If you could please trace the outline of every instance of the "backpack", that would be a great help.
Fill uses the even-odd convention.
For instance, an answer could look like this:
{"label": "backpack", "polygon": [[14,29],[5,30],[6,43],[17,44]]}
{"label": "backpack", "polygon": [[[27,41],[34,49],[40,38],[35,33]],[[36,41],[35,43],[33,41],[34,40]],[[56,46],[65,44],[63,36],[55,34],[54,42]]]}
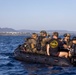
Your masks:
{"label": "backpack", "polygon": [[42,36],[39,36],[37,40],[36,47],[39,52],[41,49],[41,42],[43,38]]}

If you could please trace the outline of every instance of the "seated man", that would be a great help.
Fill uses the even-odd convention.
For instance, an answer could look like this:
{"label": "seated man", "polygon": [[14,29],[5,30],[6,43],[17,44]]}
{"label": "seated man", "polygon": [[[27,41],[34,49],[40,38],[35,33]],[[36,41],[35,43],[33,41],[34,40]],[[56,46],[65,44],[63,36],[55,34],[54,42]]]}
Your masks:
{"label": "seated man", "polygon": [[76,55],[76,37],[73,37],[72,39],[72,43],[71,47],[72,49],[70,51],[70,56]]}
{"label": "seated man", "polygon": [[68,48],[66,49],[70,48],[71,43],[70,34],[66,33],[65,35],[64,33],[64,37],[62,42],[63,42],[65,48]]}
{"label": "seated man", "polygon": [[47,55],[50,55],[62,57],[66,57],[67,58],[68,57],[68,53],[66,52],[59,52],[59,49],[64,47],[63,46],[63,45],[61,41],[59,41],[58,36],[59,35],[58,32],[54,32],[52,36],[52,39],[48,42],[47,47]]}
{"label": "seated man", "polygon": [[27,51],[35,52],[36,48],[36,42],[38,35],[36,33],[32,33],[32,35],[29,39],[28,37],[24,45],[25,46]]}
{"label": "seated man", "polygon": [[64,36],[63,41],[62,41],[64,49],[61,51],[64,51],[68,53],[70,58],[70,53],[72,42],[70,38],[72,36],[68,33],[65,33]]}
{"label": "seated man", "polygon": [[42,47],[46,45],[43,44],[43,39],[47,36],[47,32],[43,30],[43,31],[40,32],[40,36],[38,36],[37,43],[37,49],[38,51],[42,50]]}
{"label": "seated man", "polygon": [[39,35],[37,41],[37,46],[36,46],[39,53],[46,54],[46,45],[47,41],[51,40],[50,39],[50,35],[48,38],[47,36],[47,32],[44,30],[43,29],[40,33],[40,37]]}

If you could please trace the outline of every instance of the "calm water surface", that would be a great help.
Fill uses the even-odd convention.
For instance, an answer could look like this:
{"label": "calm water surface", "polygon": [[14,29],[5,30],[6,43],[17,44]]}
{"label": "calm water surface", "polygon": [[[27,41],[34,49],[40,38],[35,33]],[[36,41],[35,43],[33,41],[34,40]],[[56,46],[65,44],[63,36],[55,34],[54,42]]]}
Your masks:
{"label": "calm water surface", "polygon": [[31,64],[22,62],[14,59],[13,56],[13,52],[15,48],[17,48],[18,45],[23,43],[25,38],[27,37],[25,36],[0,36],[0,75],[76,75],[76,67],[66,67],[52,66],[45,65],[35,64]]}

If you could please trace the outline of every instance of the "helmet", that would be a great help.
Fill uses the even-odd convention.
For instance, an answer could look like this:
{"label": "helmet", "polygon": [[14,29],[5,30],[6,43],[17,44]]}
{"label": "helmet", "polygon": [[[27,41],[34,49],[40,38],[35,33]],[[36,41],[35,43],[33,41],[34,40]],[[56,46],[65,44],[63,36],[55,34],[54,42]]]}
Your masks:
{"label": "helmet", "polygon": [[53,32],[53,37],[54,35],[58,37],[59,35],[59,33],[57,32]]}
{"label": "helmet", "polygon": [[76,40],[76,36],[75,35],[72,39],[72,40]]}
{"label": "helmet", "polygon": [[48,33],[44,30],[40,31],[40,33],[42,33],[46,34]]}
{"label": "helmet", "polygon": [[65,32],[64,37],[65,37],[69,36],[68,37],[72,36],[68,33],[66,33]]}

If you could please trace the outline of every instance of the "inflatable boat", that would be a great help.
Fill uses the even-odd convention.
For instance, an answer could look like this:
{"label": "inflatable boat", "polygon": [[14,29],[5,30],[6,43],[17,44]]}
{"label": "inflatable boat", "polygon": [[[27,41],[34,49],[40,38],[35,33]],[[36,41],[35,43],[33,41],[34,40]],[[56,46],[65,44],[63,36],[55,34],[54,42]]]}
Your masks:
{"label": "inflatable boat", "polygon": [[76,56],[75,55],[70,58],[67,59],[67,58],[62,57],[50,56],[43,54],[39,54],[30,52],[26,52],[22,50],[21,50],[20,46],[14,50],[14,55],[15,59],[21,60],[22,61],[32,63],[36,63],[45,64],[53,66],[75,66],[76,64]]}

